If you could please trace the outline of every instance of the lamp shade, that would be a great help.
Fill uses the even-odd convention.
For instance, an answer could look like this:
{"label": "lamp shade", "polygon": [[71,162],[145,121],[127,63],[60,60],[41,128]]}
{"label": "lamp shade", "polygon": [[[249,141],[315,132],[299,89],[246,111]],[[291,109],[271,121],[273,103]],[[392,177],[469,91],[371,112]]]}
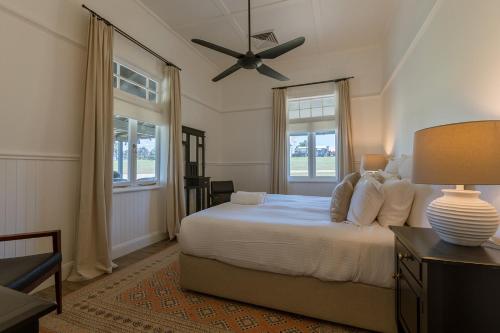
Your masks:
{"label": "lamp shade", "polygon": [[387,163],[387,158],[385,155],[381,154],[366,154],[362,156],[360,169],[364,171],[375,171],[380,169],[384,169]]}
{"label": "lamp shade", "polygon": [[413,174],[412,179],[413,183],[428,184],[473,185],[487,185],[500,184],[500,120],[492,120],[490,121],[479,121],[451,124],[423,129],[416,132],[414,137],[413,152]]}

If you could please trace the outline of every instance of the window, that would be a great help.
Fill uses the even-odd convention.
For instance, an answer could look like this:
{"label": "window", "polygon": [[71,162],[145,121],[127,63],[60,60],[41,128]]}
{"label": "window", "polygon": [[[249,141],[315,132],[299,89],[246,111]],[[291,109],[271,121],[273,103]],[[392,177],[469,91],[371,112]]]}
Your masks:
{"label": "window", "polygon": [[155,104],[158,103],[159,87],[158,82],[149,77],[122,64],[115,61],[113,63],[113,86],[118,89],[147,101]]}
{"label": "window", "polygon": [[129,122],[128,118],[116,116],[114,119],[114,142],[113,165],[113,182],[118,183],[125,183],[129,181],[129,158],[128,160],[129,152]]}
{"label": "window", "polygon": [[336,100],[335,95],[325,95],[321,96],[298,98],[290,98],[288,102],[289,162],[289,180],[324,180],[336,178],[336,131],[335,116]]}
{"label": "window", "polygon": [[116,115],[114,118],[114,139],[113,170],[113,181],[116,186],[152,185],[157,183],[159,179],[159,129],[156,125]]}
{"label": "window", "polygon": [[156,175],[156,142],[156,127],[155,125],[142,122],[137,122],[137,157],[136,161],[137,179],[139,181],[155,181]]}

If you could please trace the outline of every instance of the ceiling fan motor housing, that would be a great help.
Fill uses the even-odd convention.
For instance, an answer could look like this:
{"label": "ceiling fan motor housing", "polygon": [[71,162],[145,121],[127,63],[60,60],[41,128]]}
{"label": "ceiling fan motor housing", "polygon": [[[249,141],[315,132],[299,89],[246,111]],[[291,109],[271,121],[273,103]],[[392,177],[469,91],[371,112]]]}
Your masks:
{"label": "ceiling fan motor housing", "polygon": [[[223,47],[200,39],[192,39],[193,42],[216,51],[223,53],[237,59],[236,63],[212,79],[212,81],[216,82],[224,78],[242,68],[247,69],[256,69],[259,73],[281,81],[286,81],[288,78],[263,63],[261,59],[274,59],[282,55],[303,44],[305,41],[305,37],[299,37],[280,45],[275,46],[271,48],[255,54],[251,51],[251,41],[252,37],[251,32],[251,11],[250,0],[248,0],[248,51],[244,54]],[[271,31],[263,34],[259,34],[256,38],[261,39],[270,40],[277,43],[276,37]]]}
{"label": "ceiling fan motor housing", "polygon": [[262,61],[259,57],[255,55],[250,51],[243,56],[238,59],[238,64],[242,67],[246,69],[255,69],[261,66],[262,65]]}

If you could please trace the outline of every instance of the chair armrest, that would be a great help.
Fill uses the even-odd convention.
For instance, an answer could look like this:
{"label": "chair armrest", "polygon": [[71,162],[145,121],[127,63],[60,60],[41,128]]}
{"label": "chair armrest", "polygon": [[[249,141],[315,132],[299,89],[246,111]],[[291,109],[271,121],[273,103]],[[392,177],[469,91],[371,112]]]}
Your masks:
{"label": "chair armrest", "polygon": [[47,231],[35,232],[15,234],[4,235],[0,235],[0,242],[9,241],[29,239],[37,238],[52,237],[53,248],[53,252],[61,252],[61,230],[50,230],[52,231]]}

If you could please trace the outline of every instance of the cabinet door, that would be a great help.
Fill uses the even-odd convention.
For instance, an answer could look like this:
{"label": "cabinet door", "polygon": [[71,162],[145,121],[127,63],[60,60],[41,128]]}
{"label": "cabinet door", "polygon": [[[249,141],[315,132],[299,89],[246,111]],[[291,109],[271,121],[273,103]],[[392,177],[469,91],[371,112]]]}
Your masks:
{"label": "cabinet door", "polygon": [[409,333],[421,333],[420,324],[420,316],[421,300],[416,283],[408,271],[400,266],[398,269],[397,296],[397,303],[398,319],[402,326]]}

